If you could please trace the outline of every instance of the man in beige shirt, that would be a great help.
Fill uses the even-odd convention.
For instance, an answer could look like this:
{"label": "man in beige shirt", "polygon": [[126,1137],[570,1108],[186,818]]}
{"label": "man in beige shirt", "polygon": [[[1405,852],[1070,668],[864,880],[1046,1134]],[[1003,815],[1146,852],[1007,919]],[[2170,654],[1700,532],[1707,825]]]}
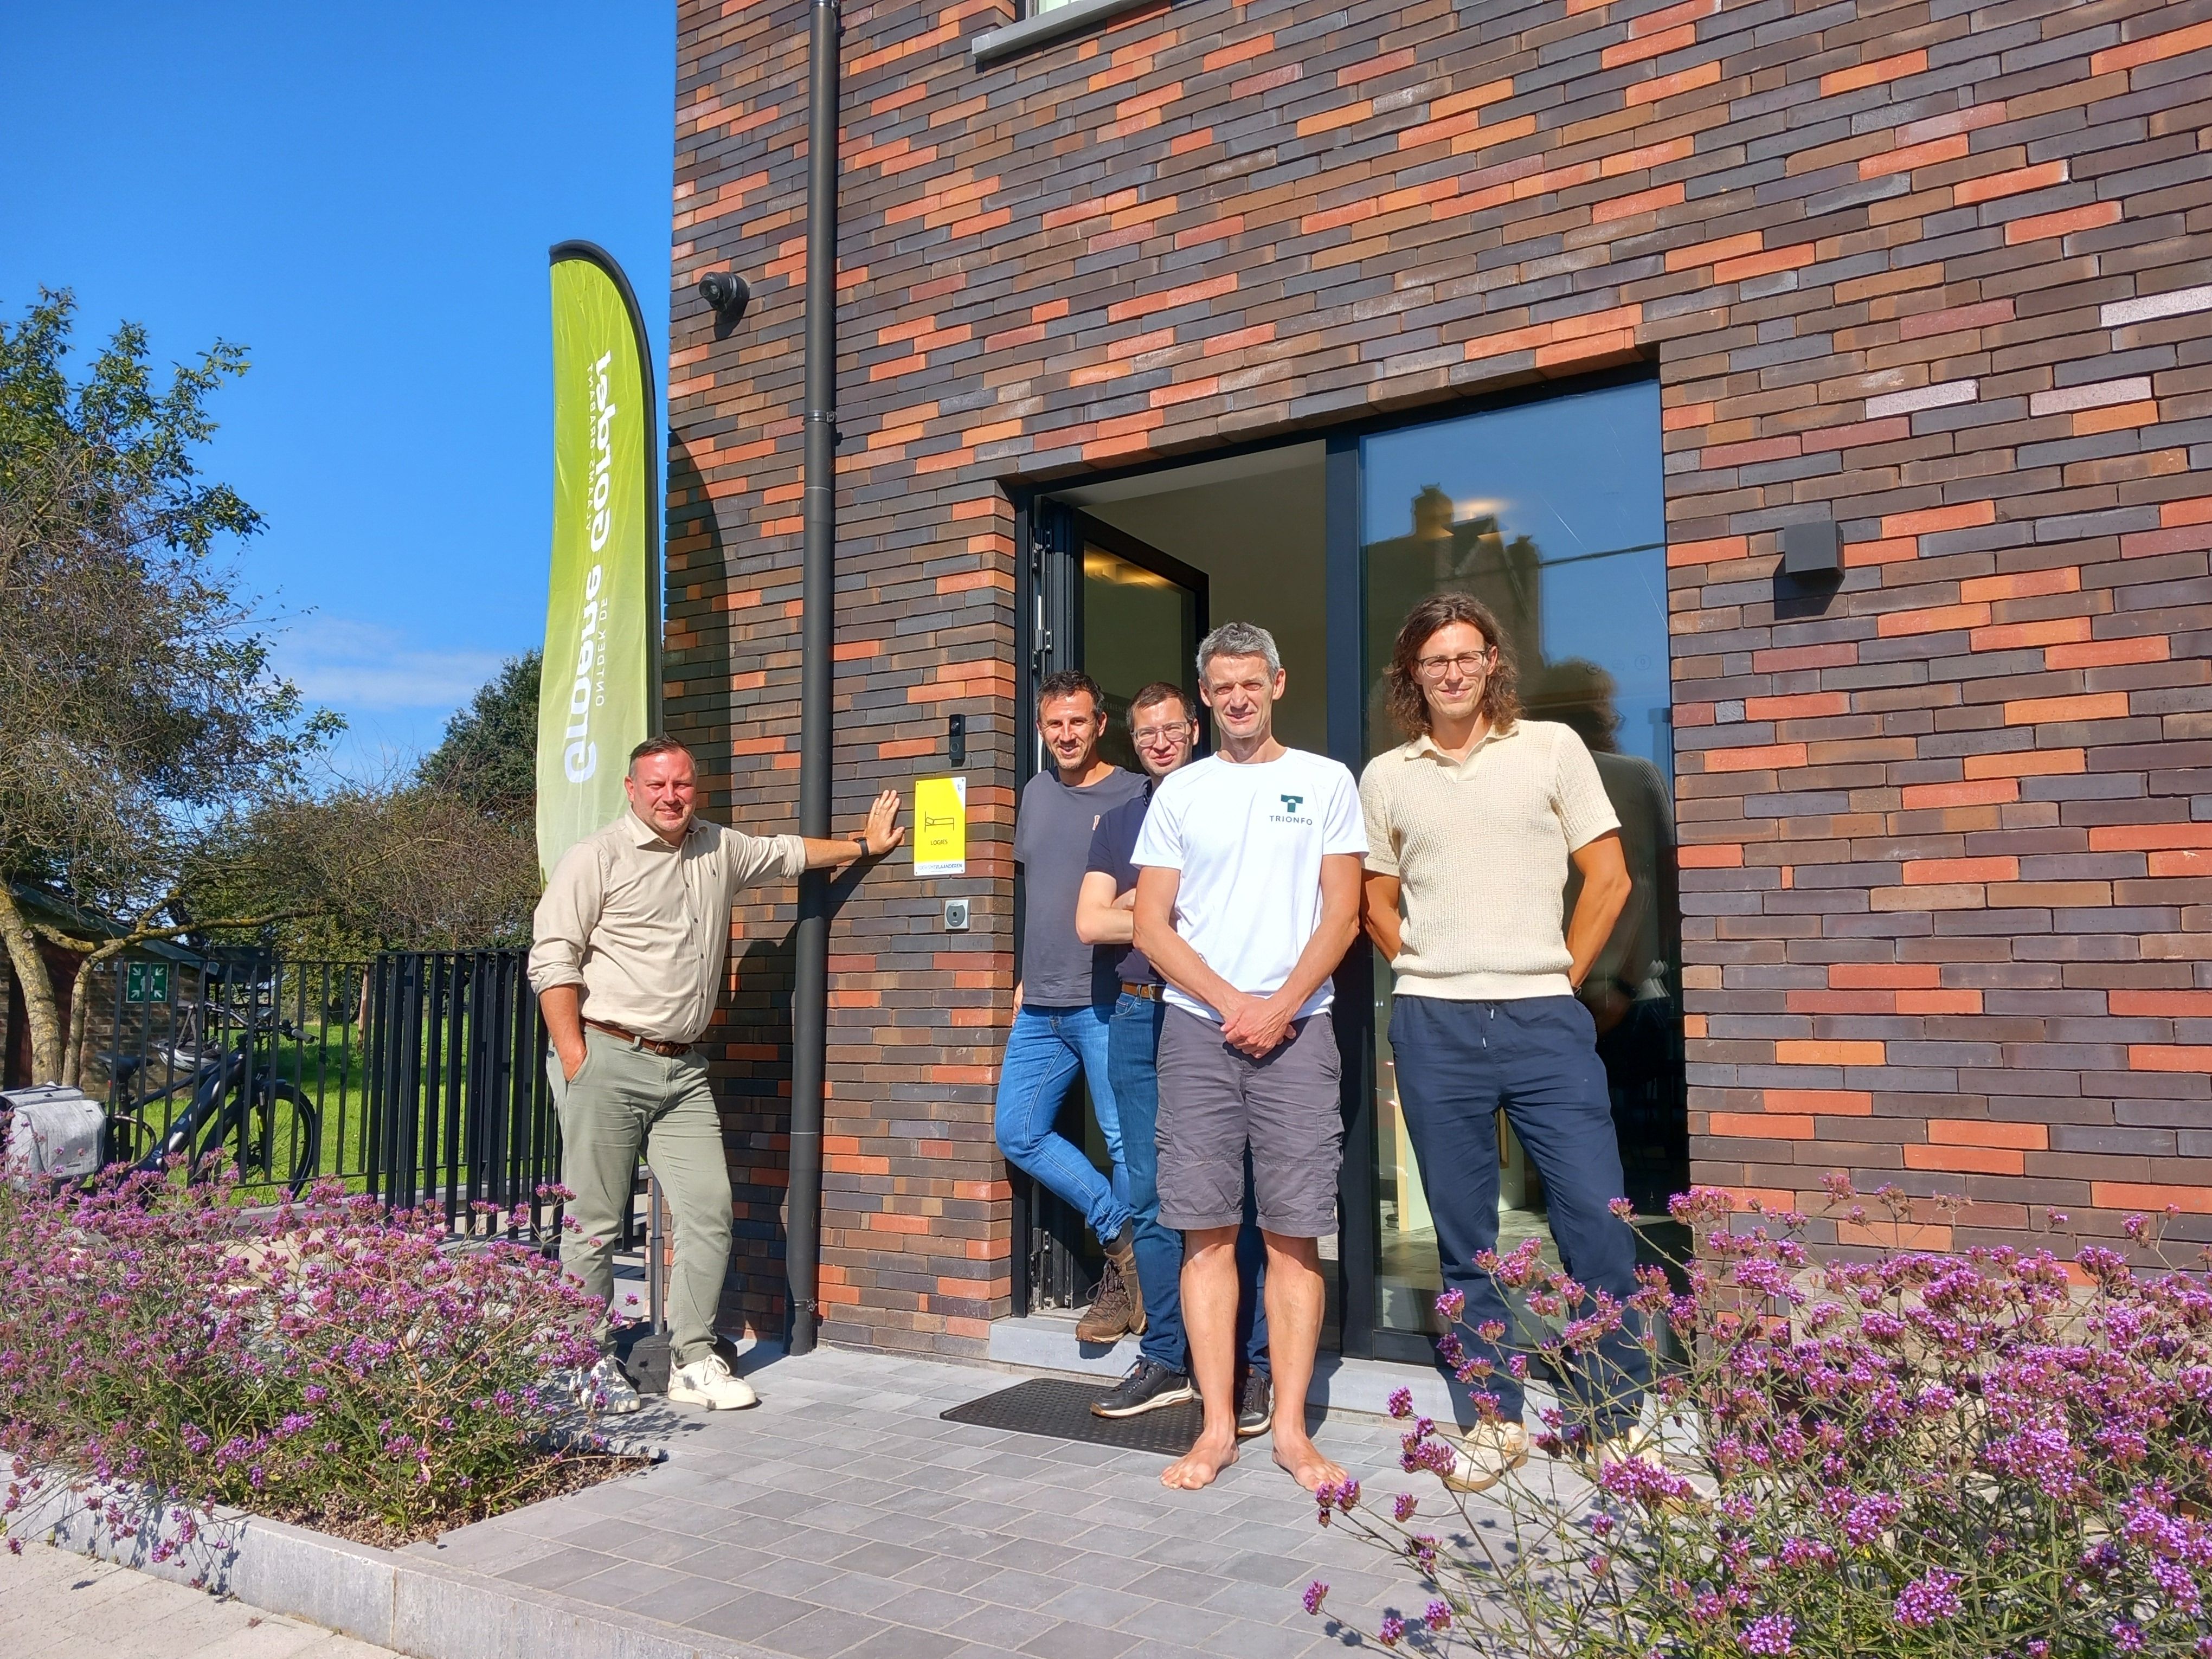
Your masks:
{"label": "man in beige shirt", "polygon": [[[1389,1031],[1400,1103],[1435,1224],[1443,1284],[1465,1297],[1459,1327],[1443,1356],[1467,1436],[1444,1481],[1459,1490],[1483,1491],[1528,1459],[1522,1384],[1510,1365],[1511,1313],[1478,1258],[1498,1243],[1496,1116],[1502,1109],[1544,1180],[1551,1229],[1569,1275],[1624,1305],[1636,1291],[1634,1237],[1610,1207],[1623,1194],[1621,1162],[1592,1016],[1574,994],[1608,939],[1630,890],[1617,818],[1587,747],[1568,726],[1520,718],[1511,658],[1494,616],[1469,594],[1445,591],[1417,604],[1398,635],[1388,677],[1393,711],[1412,740],[1371,760],[1360,781],[1369,846],[1362,895],[1365,927],[1395,975]],[[1568,1379],[1578,1406],[1571,1442],[1587,1469],[1626,1454],[1638,1419],[1650,1364],[1632,1325],[1602,1336]],[[1571,916],[1562,901],[1571,865],[1581,879]]]}
{"label": "man in beige shirt", "polygon": [[[865,830],[848,840],[751,836],[696,819],[696,764],[682,743],[659,737],[635,749],[624,785],[631,811],[563,854],[536,909],[529,971],[555,1051],[564,1186],[570,1191],[562,1264],[605,1307],[611,1303],[613,1251],[642,1145],[675,1218],[675,1256],[670,1289],[672,1369],[667,1398],[717,1409],[752,1406],[756,1396],[714,1352],[713,1326],[727,1267],[732,1205],[719,1113],[697,1041],[711,1021],[723,985],[732,902],[744,886],[882,855],[903,842],[897,791],[884,791],[872,804]],[[606,1352],[576,1385],[579,1395],[611,1412],[635,1411],[640,1401]],[[610,1339],[604,1317],[599,1333],[604,1352]]]}

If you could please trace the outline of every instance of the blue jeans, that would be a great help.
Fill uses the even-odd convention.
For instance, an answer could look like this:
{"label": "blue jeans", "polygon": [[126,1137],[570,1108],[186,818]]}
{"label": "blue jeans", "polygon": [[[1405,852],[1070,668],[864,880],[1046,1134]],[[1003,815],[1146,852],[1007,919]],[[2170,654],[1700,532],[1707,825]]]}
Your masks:
{"label": "blue jeans", "polygon": [[[1505,1354],[1478,1333],[1493,1321],[1512,1334],[1516,1322],[1497,1285],[1474,1261],[1498,1241],[1498,1159],[1495,1115],[1501,1108],[1542,1178],[1552,1231],[1567,1274],[1624,1304],[1637,1291],[1635,1236],[1608,1206],[1624,1190],[1607,1076],[1596,1054],[1594,1018],[1579,1000],[1565,995],[1494,1001],[1457,1000],[1401,994],[1395,999],[1389,1027],[1402,1112],[1435,1224],[1443,1283],[1466,1297],[1456,1334],[1468,1354],[1490,1359],[1498,1369],[1481,1387],[1493,1396],[1504,1419],[1522,1418],[1522,1389],[1504,1367]],[[1568,1381],[1601,1437],[1622,1431],[1635,1422],[1649,1379],[1649,1358],[1638,1340],[1641,1316],[1630,1310],[1626,1323],[1579,1358]],[[1443,1364],[1462,1422],[1473,1422],[1473,1390]]]}
{"label": "blue jeans", "polygon": [[[1109,1006],[1037,1007],[1024,1004],[1015,1017],[1002,1060],[994,1109],[994,1139],[1006,1159],[1078,1211],[1103,1243],[1113,1242],[1130,1219],[1122,1133],[1108,1062]],[[1058,1113],[1079,1070],[1087,1083],[1093,1109],[1113,1166],[1113,1181],[1101,1175],[1083,1150],[1055,1132]]]}
{"label": "blue jeans", "polygon": [[[1109,1035],[1108,1063],[1121,1123],[1128,1204],[1134,1215],[1136,1253],[1147,1322],[1139,1349],[1142,1357],[1181,1373],[1189,1370],[1188,1342],[1181,1310],[1179,1283],[1184,1250],[1182,1234],[1159,1224],[1157,1130],[1158,1107],[1157,1053],[1165,1008],[1162,1002],[1123,993],[1113,1010]],[[1245,1213],[1237,1245],[1240,1284],[1238,1328],[1249,1368],[1268,1370],[1267,1321],[1260,1285],[1266,1250],[1256,1222],[1248,1154]]]}

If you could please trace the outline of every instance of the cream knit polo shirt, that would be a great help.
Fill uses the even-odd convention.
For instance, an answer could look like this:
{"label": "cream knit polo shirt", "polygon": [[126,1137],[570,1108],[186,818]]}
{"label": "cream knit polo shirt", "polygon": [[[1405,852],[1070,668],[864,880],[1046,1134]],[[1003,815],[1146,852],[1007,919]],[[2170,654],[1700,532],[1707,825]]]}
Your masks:
{"label": "cream knit polo shirt", "polygon": [[1583,739],[1565,725],[1522,719],[1504,734],[1491,733],[1455,763],[1425,735],[1370,760],[1359,783],[1369,842],[1366,871],[1400,878],[1403,950],[1393,963],[1396,994],[1483,1001],[1571,994],[1562,897],[1571,852],[1620,825]]}

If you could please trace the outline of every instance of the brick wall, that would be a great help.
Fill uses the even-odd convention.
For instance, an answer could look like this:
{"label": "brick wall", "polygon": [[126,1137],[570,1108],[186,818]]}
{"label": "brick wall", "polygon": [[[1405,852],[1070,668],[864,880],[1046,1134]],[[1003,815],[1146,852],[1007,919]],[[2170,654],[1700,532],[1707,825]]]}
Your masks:
{"label": "brick wall", "polygon": [[[988,1133],[988,1079],[1009,1001],[1012,525],[1005,488],[1642,360],[1664,388],[1696,1175],[1753,1192],[1804,1194],[1829,1167],[1974,1199],[1946,1238],[2016,1235],[2051,1204],[2107,1232],[2122,1208],[2174,1202],[2212,1231],[2212,975],[2205,636],[2212,415],[2212,3],[1550,0],[1550,4],[1188,0],[977,74],[965,41],[1012,15],[1002,2],[847,11],[837,773],[841,823],[877,787],[927,769],[946,712],[969,715],[975,878],[958,885],[873,872],[835,924],[824,1280],[833,1339],[962,1350],[1008,1304],[1009,1196]],[[671,724],[714,750],[716,806],[748,823],[787,823],[795,800],[805,5],[680,8],[669,559]],[[790,896],[752,910],[723,1042],[747,1267],[778,1249]],[[1839,591],[1796,587],[1776,574],[1778,526],[1827,514],[1842,525],[1849,568]],[[720,340],[691,285],[721,267],[756,283],[756,312]],[[941,894],[978,895],[975,932],[937,931]],[[780,1318],[767,1273],[741,1294],[749,1317]]]}

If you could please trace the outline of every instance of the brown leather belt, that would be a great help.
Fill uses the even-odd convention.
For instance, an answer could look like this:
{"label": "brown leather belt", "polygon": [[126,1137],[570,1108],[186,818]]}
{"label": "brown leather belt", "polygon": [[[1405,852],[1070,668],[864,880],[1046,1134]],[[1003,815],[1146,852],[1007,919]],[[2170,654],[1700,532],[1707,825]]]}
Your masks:
{"label": "brown leather belt", "polygon": [[1121,988],[1123,993],[1146,1000],[1158,1001],[1163,1000],[1164,987],[1158,983],[1122,982]]}
{"label": "brown leather belt", "polygon": [[665,1058],[676,1059],[688,1055],[695,1046],[690,1042],[678,1042],[641,1036],[611,1023],[585,1018],[581,1022],[583,1025],[599,1030],[647,1052]]}

